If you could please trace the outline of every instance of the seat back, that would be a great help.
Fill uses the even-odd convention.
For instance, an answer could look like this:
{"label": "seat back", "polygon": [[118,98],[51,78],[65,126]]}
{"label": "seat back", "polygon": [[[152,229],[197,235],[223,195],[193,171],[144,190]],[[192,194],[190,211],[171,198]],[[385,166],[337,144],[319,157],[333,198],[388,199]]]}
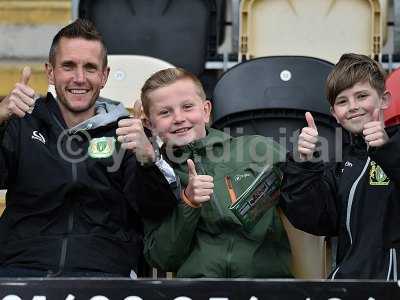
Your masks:
{"label": "seat back", "polygon": [[392,72],[388,77],[386,81],[386,86],[387,90],[391,93],[391,102],[389,107],[384,111],[385,123],[386,126],[391,126],[400,124],[400,68]]}
{"label": "seat back", "polygon": [[326,279],[330,272],[330,257],[327,250],[327,245],[325,241],[325,237],[312,235],[295,228],[286,217],[280,209],[278,211],[288,236],[289,241],[292,253],[292,271],[295,277],[299,279]]}
{"label": "seat back", "polygon": [[[79,16],[91,20],[103,36],[107,47],[110,54],[126,54],[145,55],[158,58],[170,62],[176,66],[182,67],[198,75],[204,70],[209,44],[213,44],[212,48],[216,48],[219,42],[214,40],[219,36],[216,28],[222,23],[219,19],[221,14],[215,13],[224,7],[220,0],[117,0],[113,1],[105,0],[81,0],[79,6]],[[211,37],[212,42],[208,43]]]}
{"label": "seat back", "polygon": [[132,108],[136,100],[140,99],[140,94],[141,88],[146,80],[154,73],[160,70],[174,67],[173,65],[165,61],[151,57],[136,55],[108,55],[108,64],[110,68],[110,74],[106,86],[101,91],[100,95],[104,97],[122,102],[127,108]]}
{"label": "seat back", "polygon": [[5,198],[6,190],[0,190],[0,217],[3,212],[5,208]]}
{"label": "seat back", "polygon": [[257,134],[270,137],[290,151],[296,148],[298,130],[306,125],[304,114],[308,110],[314,115],[323,147],[328,147],[324,157],[337,158],[341,151],[341,131],[336,129],[338,124],[330,114],[329,104],[325,97],[324,89],[326,77],[334,65],[325,61],[309,57],[289,56],[276,56],[257,58],[237,65],[224,73],[217,83],[213,94],[213,126],[222,130],[228,130],[231,135],[236,136],[246,134]]}
{"label": "seat back", "polygon": [[380,53],[386,37],[388,0],[342,0],[336,1],[306,0],[277,1],[271,0],[242,0],[240,7],[240,57],[252,58],[256,57],[278,55],[301,55],[317,57],[336,63],[342,54],[348,52],[354,52],[369,55],[376,55]]}

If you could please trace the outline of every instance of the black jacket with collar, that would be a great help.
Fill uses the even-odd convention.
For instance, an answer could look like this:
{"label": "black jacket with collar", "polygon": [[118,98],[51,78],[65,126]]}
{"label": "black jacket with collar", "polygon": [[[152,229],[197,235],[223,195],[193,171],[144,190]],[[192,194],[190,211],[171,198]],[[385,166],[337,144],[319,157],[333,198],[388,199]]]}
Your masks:
{"label": "black jacket with collar", "polygon": [[[119,108],[123,113],[104,114],[105,121],[91,123],[89,120],[75,130],[65,130],[66,126],[56,101],[48,94],[47,98],[37,100],[33,113],[22,118],[12,118],[5,126],[0,146],[0,182],[3,188],[7,188],[6,208],[0,219],[0,262],[2,266],[8,266],[49,270],[56,274],[65,271],[90,271],[129,275],[131,269],[136,271],[142,251],[142,224],[141,217],[160,217],[168,213],[176,204],[176,200],[166,181],[156,166],[143,168],[138,164],[132,152],[122,150],[115,136],[118,118],[127,117],[126,110]],[[115,103],[103,103],[105,109],[117,109]]]}
{"label": "black jacket with collar", "polygon": [[302,230],[317,235],[338,236],[337,267],[331,274],[331,278],[372,279],[397,279],[397,272],[400,262],[397,258],[400,248],[400,129],[391,127],[388,131],[390,139],[383,147],[368,149],[362,137],[353,137],[348,141],[344,141],[343,152],[343,161],[330,163],[295,162],[290,156],[284,167],[283,200],[281,205],[292,224]]}

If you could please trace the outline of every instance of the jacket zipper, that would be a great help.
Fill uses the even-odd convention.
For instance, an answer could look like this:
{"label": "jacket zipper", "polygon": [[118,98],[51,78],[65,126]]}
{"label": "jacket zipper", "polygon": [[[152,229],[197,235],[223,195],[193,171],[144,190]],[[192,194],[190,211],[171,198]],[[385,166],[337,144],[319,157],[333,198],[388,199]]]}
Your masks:
{"label": "jacket zipper", "polygon": [[230,278],[232,277],[231,264],[232,257],[233,253],[233,246],[234,238],[232,237],[230,237],[228,246],[227,255],[227,272],[226,270],[227,275],[226,278]]}
{"label": "jacket zipper", "polygon": [[[367,168],[368,168],[370,161],[370,157],[368,157],[365,165],[359,176],[353,184],[350,190],[348,198],[347,206],[346,223],[346,227],[348,234],[350,238],[350,249],[352,245],[352,237],[350,224],[352,204],[353,204],[354,196],[357,187],[360,180],[363,176],[365,173]],[[335,277],[340,268],[340,266],[338,266],[335,271],[334,271],[331,279],[333,280]],[[349,248],[347,256],[342,260],[342,264],[345,261],[347,257],[350,252]]]}
{"label": "jacket zipper", "polygon": [[[66,260],[68,244],[68,237],[70,233],[71,233],[73,228],[74,218],[73,210],[70,210],[68,217],[67,232],[65,236],[63,237],[62,242],[61,248],[60,259],[57,272],[49,275],[51,277],[56,277],[60,275],[61,275],[64,270]],[[72,181],[75,182],[77,181],[77,167],[76,163],[71,162]],[[54,115],[53,116],[54,120],[55,119],[57,125],[64,131],[66,130]]]}
{"label": "jacket zipper", "polygon": [[395,248],[391,248],[389,251],[389,263],[387,276],[386,280],[389,281],[393,269],[393,280],[396,281],[397,281],[397,257],[396,250]]}

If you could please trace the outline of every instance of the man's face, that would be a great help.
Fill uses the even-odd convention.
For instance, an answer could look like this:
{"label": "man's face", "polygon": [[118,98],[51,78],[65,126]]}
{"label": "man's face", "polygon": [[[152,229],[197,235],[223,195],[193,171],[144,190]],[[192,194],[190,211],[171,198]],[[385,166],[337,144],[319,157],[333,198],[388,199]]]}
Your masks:
{"label": "man's face", "polygon": [[389,101],[389,96],[386,91],[382,96],[379,96],[376,90],[372,88],[368,81],[357,83],[352,87],[342,91],[336,98],[333,106],[330,111],[340,125],[341,124],[345,129],[354,134],[361,134],[365,124],[373,120],[373,115],[375,111],[379,112],[380,118],[382,118],[382,110],[388,107]]}
{"label": "man's face", "polygon": [[165,87],[159,88],[153,91],[148,95],[151,100],[149,108],[149,124],[154,134],[158,135],[164,142],[170,145],[182,146],[206,136],[206,132],[205,125],[209,122],[211,109],[211,103],[207,100],[202,100],[198,94],[195,84],[189,79],[180,79],[174,83]]}
{"label": "man's face", "polygon": [[91,41],[80,38],[61,38],[57,48],[54,66],[48,63],[46,66],[47,73],[50,84],[54,84],[59,102],[63,109],[76,114],[85,112],[92,108],[101,90],[107,81],[109,70],[106,66],[103,66],[103,50],[100,42],[96,41]]}

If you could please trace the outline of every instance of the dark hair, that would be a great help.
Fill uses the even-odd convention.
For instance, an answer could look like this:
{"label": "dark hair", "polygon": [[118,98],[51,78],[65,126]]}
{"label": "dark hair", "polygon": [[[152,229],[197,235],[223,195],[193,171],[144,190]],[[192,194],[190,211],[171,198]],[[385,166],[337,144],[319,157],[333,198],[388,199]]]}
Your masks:
{"label": "dark hair", "polygon": [[148,94],[159,88],[165,87],[183,79],[187,79],[191,80],[196,88],[196,92],[202,100],[206,100],[206,96],[204,90],[200,81],[197,77],[188,71],[181,68],[169,68],[158,71],[148,78],[141,89],[141,99],[144,113],[149,118],[149,109],[151,100]]}
{"label": "dark hair", "polygon": [[92,22],[84,19],[78,19],[61,29],[54,37],[50,48],[49,55],[49,61],[54,67],[55,63],[55,59],[59,43],[62,38],[74,39],[75,38],[80,38],[91,41],[98,41],[101,43],[103,50],[103,67],[106,67],[108,63],[107,60],[107,50],[104,43],[103,39],[101,35],[97,30]]}
{"label": "dark hair", "polygon": [[326,83],[326,96],[331,106],[333,106],[339,93],[346,89],[353,87],[356,83],[368,81],[372,88],[376,90],[379,96],[383,95],[385,88],[385,84],[386,74],[381,65],[371,58],[365,55],[356,54],[352,53],[348,53],[341,56],[338,62],[328,76]]}

